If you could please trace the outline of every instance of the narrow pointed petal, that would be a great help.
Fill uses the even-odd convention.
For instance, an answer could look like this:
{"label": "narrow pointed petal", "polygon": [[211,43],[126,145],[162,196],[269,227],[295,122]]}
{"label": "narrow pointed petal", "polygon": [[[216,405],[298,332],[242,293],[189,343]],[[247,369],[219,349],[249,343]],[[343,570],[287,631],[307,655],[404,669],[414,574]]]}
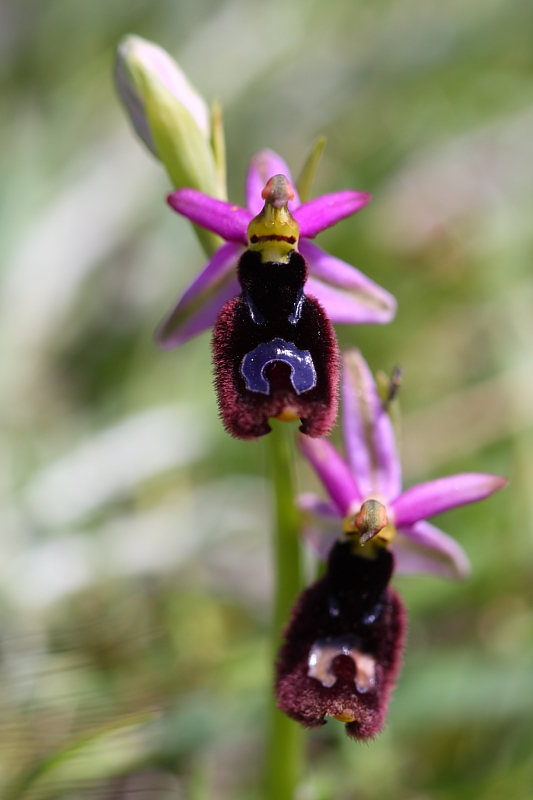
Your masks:
{"label": "narrow pointed petal", "polygon": [[268,180],[275,175],[281,174],[285,176],[293,187],[295,194],[291,207],[297,207],[300,203],[292,178],[288,165],[278,154],[271,150],[265,149],[256,154],[251,160],[246,181],[246,192],[247,206],[253,216],[258,215],[264,206],[264,201],[261,194]]}
{"label": "narrow pointed petal", "polygon": [[216,251],[203,269],[184,292],[179,304],[180,308],[185,308],[194,303],[202,303],[226,278],[231,272],[235,270],[239,259],[244,250],[242,246],[228,241]]}
{"label": "narrow pointed petal", "polygon": [[315,297],[321,304],[332,322],[343,324],[387,324],[395,314],[384,313],[381,309],[377,309],[371,301],[367,306],[351,292],[334,288],[311,276],[306,283],[306,294]]}
{"label": "narrow pointed petal", "polygon": [[316,296],[323,305],[333,322],[349,324],[372,323],[382,324],[387,323],[394,317],[397,304],[393,296],[358,270],[345,262],[330,255],[309,241],[301,241],[299,249],[309,264],[310,276],[307,286],[307,293]]}
{"label": "narrow pointed petal", "polygon": [[413,525],[402,527],[394,541],[392,547],[395,554],[397,570],[404,573],[427,572],[441,575],[447,578],[461,579],[467,577],[470,573],[470,562],[464,550],[459,543],[435,526],[426,521],[419,521]]}
{"label": "narrow pointed petal", "polygon": [[372,373],[359,351],[355,349],[344,352],[343,362],[342,400],[343,404],[343,430],[346,454],[352,473],[357,476],[357,483],[362,497],[377,495],[388,501],[397,496],[401,490],[401,469],[397,451],[394,431],[389,416],[383,408]]}
{"label": "narrow pointed petal", "polygon": [[309,517],[308,522],[304,522],[301,533],[302,540],[306,546],[315,556],[324,561],[328,558],[331,549],[340,536],[342,518],[337,507],[332,503],[324,500],[312,493],[303,493],[296,498],[296,505]]}
{"label": "narrow pointed petal", "polygon": [[397,527],[401,528],[456,507],[483,499],[505,486],[508,482],[502,476],[482,473],[463,473],[420,484],[407,490],[396,499],[392,504]]}
{"label": "narrow pointed petal", "polygon": [[156,332],[156,340],[162,349],[170,349],[183,344],[190,339],[204,331],[213,327],[225,303],[241,291],[236,276],[230,274],[225,282],[218,287],[212,295],[203,305],[195,306],[193,311],[183,317],[175,310]]}
{"label": "narrow pointed petal", "polygon": [[405,548],[398,543],[391,547],[395,557],[395,573],[402,575],[432,575],[439,576],[446,579],[457,579],[458,577],[452,567],[435,552],[425,548],[419,547],[413,550]]}
{"label": "narrow pointed petal", "polygon": [[300,233],[302,237],[313,238],[322,231],[363,208],[371,200],[371,194],[349,190],[344,190],[339,192],[322,195],[298,207],[292,212],[300,227]]}
{"label": "narrow pointed petal", "polygon": [[333,501],[342,517],[347,515],[352,505],[362,500],[361,495],[347,464],[327,440],[303,436],[299,436],[299,443],[301,451],[311,464]]}
{"label": "narrow pointed petal", "polygon": [[242,246],[230,242],[225,244],[217,250],[201,273],[194,279],[171,312],[158,329],[156,336],[158,343],[165,349],[177,346],[213,324],[220,310],[226,301],[241,291],[235,273],[235,267],[243,250]]}
{"label": "narrow pointed petal", "polygon": [[324,500],[312,493],[303,493],[298,496],[296,501],[298,506],[301,510],[314,515],[327,521],[334,520],[338,534],[340,530],[339,524],[342,518],[337,507],[332,503]]}
{"label": "narrow pointed petal", "polygon": [[301,539],[308,550],[317,558],[322,561],[326,561],[335,543],[339,541],[339,523],[337,519],[335,526],[332,525],[330,529],[309,524],[303,526],[301,533]]}
{"label": "narrow pointed petal", "polygon": [[247,228],[252,216],[249,211],[226,201],[222,201],[191,188],[184,188],[172,193],[167,198],[168,204],[176,211],[198,225],[221,236],[224,240],[247,244]]}

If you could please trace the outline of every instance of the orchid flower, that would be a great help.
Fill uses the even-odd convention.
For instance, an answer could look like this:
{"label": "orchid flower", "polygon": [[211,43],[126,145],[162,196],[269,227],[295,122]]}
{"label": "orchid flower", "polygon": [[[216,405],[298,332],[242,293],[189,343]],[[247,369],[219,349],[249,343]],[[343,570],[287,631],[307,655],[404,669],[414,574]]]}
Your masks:
{"label": "orchid flower", "polygon": [[[287,164],[274,152],[264,149],[252,159],[246,182],[247,209],[242,208],[191,188],[183,188],[169,195],[168,201],[172,208],[200,227],[219,235],[225,242],[213,255],[202,271],[190,284],[158,331],[157,338],[162,347],[169,348],[182,344],[190,338],[213,325],[223,305],[240,291],[235,269],[239,259],[249,246],[247,232],[250,221],[260,213],[263,206],[262,191],[270,178],[281,174],[294,186]],[[391,295],[353,267],[323,251],[311,241],[320,232],[358,211],[370,201],[370,194],[346,190],[321,196],[301,204],[296,191],[289,208],[300,229],[299,251],[308,264],[309,270],[306,292],[318,300],[332,322],[352,324],[357,323],[387,323],[394,317],[397,302]]]}
{"label": "orchid flower", "polygon": [[384,543],[389,544],[395,556],[397,570],[401,572],[427,571],[447,577],[458,578],[466,576],[469,571],[468,559],[462,547],[454,540],[426,519],[456,507],[484,499],[508,483],[502,476],[482,473],[464,473],[441,478],[414,486],[402,492],[400,464],[392,424],[380,398],[370,370],[359,352],[354,349],[344,353],[342,386],[343,416],[342,426],[347,461],[340,455],[329,441],[300,437],[301,450],[316,472],[331,498],[327,502],[309,493],[299,497],[300,507],[311,514],[319,524],[308,526],[304,536],[324,558],[343,527],[346,533],[357,527],[357,516],[367,500],[375,499],[383,506],[386,516],[385,525],[376,535]]}
{"label": "orchid flower", "polygon": [[299,225],[287,209],[295,192],[283,174],[271,177],[263,190],[264,208],[249,224],[247,232],[249,247],[238,260],[237,276],[241,292],[225,304],[218,315],[213,331],[213,361],[220,416],[227,431],[236,438],[253,439],[271,432],[268,419],[275,418],[285,421],[301,420],[300,432],[316,437],[329,434],[337,417],[339,370],[339,351],[333,327],[319,302],[307,294],[308,265],[298,249]]}
{"label": "orchid flower", "polygon": [[395,566],[408,571],[427,570],[456,578],[468,572],[468,560],[460,545],[424,519],[457,506],[486,497],[507,483],[496,475],[468,473],[435,480],[401,491],[401,472],[391,423],[369,369],[357,350],[349,350],[343,357],[343,425],[347,463],[328,441],[301,436],[301,449],[319,476],[330,497],[329,503],[309,494],[300,497],[300,505],[328,525],[336,528],[335,534],[318,532],[316,528],[307,529],[306,536],[327,560],[325,574],[302,593],[295,604],[276,663],[276,698],[281,711],[309,728],[324,725],[328,716],[346,723],[346,733],[354,739],[369,739],[381,730],[385,721],[390,696],[400,669],[405,633],[405,612],[399,594],[389,585]]}

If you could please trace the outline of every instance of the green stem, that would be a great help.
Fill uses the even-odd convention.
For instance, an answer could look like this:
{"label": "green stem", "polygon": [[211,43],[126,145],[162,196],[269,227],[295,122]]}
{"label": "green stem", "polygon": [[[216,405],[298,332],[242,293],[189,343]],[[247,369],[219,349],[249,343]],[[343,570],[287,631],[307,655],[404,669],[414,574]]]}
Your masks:
{"label": "green stem", "polygon": [[[274,562],[275,568],[275,596],[273,620],[273,654],[275,658],[280,642],[280,633],[287,623],[290,612],[301,586],[302,576],[299,536],[299,515],[294,503],[295,496],[293,467],[294,461],[292,425],[271,419],[272,432],[267,436],[271,477],[275,498]],[[293,800],[296,788],[300,778],[303,755],[303,731],[296,723],[281,713],[273,703],[271,711],[267,759],[266,796],[267,800]]]}

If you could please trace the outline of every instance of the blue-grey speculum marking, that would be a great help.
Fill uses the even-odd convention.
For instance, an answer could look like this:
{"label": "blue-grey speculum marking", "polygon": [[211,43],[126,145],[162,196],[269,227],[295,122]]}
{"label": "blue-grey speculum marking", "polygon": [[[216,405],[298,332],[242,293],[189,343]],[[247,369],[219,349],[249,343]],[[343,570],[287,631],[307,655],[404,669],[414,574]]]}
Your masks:
{"label": "blue-grey speculum marking", "polygon": [[314,388],[317,380],[315,368],[309,350],[301,350],[293,344],[278,337],[267,343],[261,343],[253,350],[245,355],[242,360],[240,370],[246,384],[246,388],[250,391],[268,395],[270,391],[269,381],[263,375],[264,367],[275,361],[280,361],[289,365],[291,369],[290,380],[295,392],[299,395]]}

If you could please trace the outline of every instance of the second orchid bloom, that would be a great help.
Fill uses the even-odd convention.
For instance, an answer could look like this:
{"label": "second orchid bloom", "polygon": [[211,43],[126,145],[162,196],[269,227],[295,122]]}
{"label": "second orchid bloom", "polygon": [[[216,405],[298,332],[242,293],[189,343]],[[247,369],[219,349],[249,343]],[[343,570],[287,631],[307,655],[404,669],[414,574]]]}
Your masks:
{"label": "second orchid bloom", "polygon": [[483,499],[507,484],[503,477],[482,473],[465,473],[438,479],[401,491],[401,472],[392,425],[369,369],[359,352],[353,349],[344,354],[342,388],[344,437],[347,462],[328,441],[301,436],[301,450],[317,473],[329,496],[329,502],[309,494],[300,497],[300,505],[312,518],[303,536],[327,562],[326,575],[303,592],[293,611],[278,658],[276,687],[279,706],[285,713],[309,727],[322,725],[329,715],[345,722],[348,735],[363,739],[376,734],[384,724],[389,697],[399,670],[406,619],[400,597],[389,585],[394,569],[415,572],[427,571],[449,577],[463,577],[468,571],[468,559],[459,544],[424,519],[464,504]]}

